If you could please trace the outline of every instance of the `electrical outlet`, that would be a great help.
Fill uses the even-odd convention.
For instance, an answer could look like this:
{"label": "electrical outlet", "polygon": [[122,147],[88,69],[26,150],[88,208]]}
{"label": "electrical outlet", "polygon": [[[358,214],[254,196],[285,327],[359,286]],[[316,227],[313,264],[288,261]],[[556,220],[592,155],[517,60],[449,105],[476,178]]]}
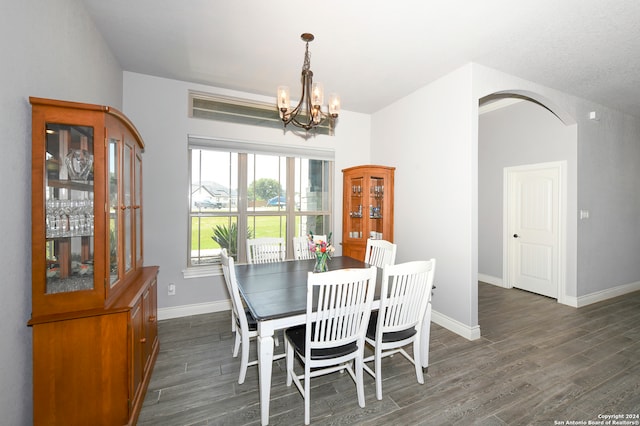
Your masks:
{"label": "electrical outlet", "polygon": [[176,293],[176,289],[175,284],[171,283],[168,286],[168,295],[171,296],[175,295]]}

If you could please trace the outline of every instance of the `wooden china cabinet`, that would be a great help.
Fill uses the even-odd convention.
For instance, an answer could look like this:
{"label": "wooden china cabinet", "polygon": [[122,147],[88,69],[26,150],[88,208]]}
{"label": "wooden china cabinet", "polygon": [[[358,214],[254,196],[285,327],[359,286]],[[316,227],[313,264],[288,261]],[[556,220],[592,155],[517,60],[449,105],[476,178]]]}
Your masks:
{"label": "wooden china cabinet", "polygon": [[28,324],[33,330],[33,397],[35,425],[123,425],[136,423],[159,348],[157,333],[157,266],[143,266],[142,227],[142,162],[143,140],[131,121],[119,111],[110,107],[30,97],[32,113],[32,316]]}
{"label": "wooden china cabinet", "polygon": [[367,238],[382,239],[393,242],[394,218],[394,167],[374,165],[365,165],[343,169],[343,233],[342,237],[343,255],[364,261]]}

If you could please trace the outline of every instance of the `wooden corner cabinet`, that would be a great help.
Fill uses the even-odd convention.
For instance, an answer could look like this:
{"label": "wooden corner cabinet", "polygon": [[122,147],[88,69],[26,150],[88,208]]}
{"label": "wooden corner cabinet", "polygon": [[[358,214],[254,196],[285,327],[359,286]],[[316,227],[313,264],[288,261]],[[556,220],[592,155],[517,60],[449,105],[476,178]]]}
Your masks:
{"label": "wooden corner cabinet", "polygon": [[364,261],[367,238],[382,239],[393,242],[394,218],[394,167],[371,165],[365,165],[343,169],[343,233],[342,237],[343,255]]}
{"label": "wooden corner cabinet", "polygon": [[35,425],[130,425],[136,423],[159,348],[157,329],[157,266],[144,266],[142,240],[142,164],[143,140],[133,124],[119,111],[110,107],[30,97],[32,112],[32,316],[28,324],[33,330],[33,400]]}

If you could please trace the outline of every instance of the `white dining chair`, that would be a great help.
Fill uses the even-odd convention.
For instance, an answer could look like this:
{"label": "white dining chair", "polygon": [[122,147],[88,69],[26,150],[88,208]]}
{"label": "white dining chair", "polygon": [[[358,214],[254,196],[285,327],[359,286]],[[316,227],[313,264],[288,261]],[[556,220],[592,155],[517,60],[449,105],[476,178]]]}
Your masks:
{"label": "white dining chair", "polygon": [[[285,330],[285,344],[287,377],[286,383],[289,387],[293,381],[304,399],[305,415],[305,425],[310,423],[310,378],[338,371],[346,370],[354,381],[356,385],[359,407],[365,407],[365,401],[363,379],[364,338],[368,323],[375,289],[377,268],[373,267],[367,268],[344,269],[322,273],[308,273],[306,323],[302,325]],[[304,366],[304,374],[297,375],[294,367],[294,354]]]}
{"label": "white dining chair", "polygon": [[397,245],[388,241],[369,238],[367,241],[364,262],[381,268],[386,265],[393,265],[395,261],[397,249]]}
{"label": "white dining chair", "polygon": [[247,262],[251,264],[257,264],[281,262],[285,260],[285,245],[284,238],[280,237],[267,237],[263,238],[247,239]]}
{"label": "white dining chair", "polygon": [[[376,386],[376,396],[378,400],[382,400],[382,377],[381,364],[382,358],[399,353],[414,364],[417,380],[420,384],[424,384],[421,362],[421,339],[424,316],[431,299],[435,268],[435,258],[428,261],[415,261],[394,265],[384,265],[383,270],[379,310],[372,312],[365,340],[374,349],[374,355],[365,358],[365,363],[373,361],[374,365],[372,370],[366,363],[363,369],[375,378]],[[406,352],[404,346],[413,343],[413,358]],[[426,347],[428,352],[428,341]]]}
{"label": "white dining chair", "polygon": [[315,235],[314,233],[313,237],[313,241],[316,242],[322,241],[327,242],[327,236],[323,234]]}
{"label": "white dining chair", "polygon": [[[249,366],[257,365],[257,360],[249,361],[250,339],[257,337],[257,322],[250,312],[244,306],[238,288],[235,271],[234,259],[229,256],[226,249],[222,249],[221,256],[221,260],[224,278],[232,303],[232,318],[235,319],[235,328],[232,329],[235,333],[235,341],[233,351],[233,357],[237,357],[240,347],[242,348],[240,369],[238,383],[242,384],[245,379],[247,370]],[[286,354],[281,354],[278,356],[274,356],[274,360],[283,358]],[[276,337],[276,345],[278,341]]]}
{"label": "white dining chair", "polygon": [[[297,260],[311,259],[314,258],[314,253],[310,251],[309,244],[309,238],[306,236],[293,237],[294,253],[294,258]],[[320,241],[326,241],[326,235],[313,235],[313,239],[315,242]]]}

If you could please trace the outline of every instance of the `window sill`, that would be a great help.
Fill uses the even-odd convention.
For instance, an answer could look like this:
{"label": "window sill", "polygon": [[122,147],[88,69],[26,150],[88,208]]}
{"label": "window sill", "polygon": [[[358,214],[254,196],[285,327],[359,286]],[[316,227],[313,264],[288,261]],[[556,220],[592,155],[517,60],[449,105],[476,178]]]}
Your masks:
{"label": "window sill", "polygon": [[212,266],[191,267],[186,269],[182,271],[184,279],[198,278],[212,276],[217,276],[222,275],[222,270],[221,265],[210,265]]}

